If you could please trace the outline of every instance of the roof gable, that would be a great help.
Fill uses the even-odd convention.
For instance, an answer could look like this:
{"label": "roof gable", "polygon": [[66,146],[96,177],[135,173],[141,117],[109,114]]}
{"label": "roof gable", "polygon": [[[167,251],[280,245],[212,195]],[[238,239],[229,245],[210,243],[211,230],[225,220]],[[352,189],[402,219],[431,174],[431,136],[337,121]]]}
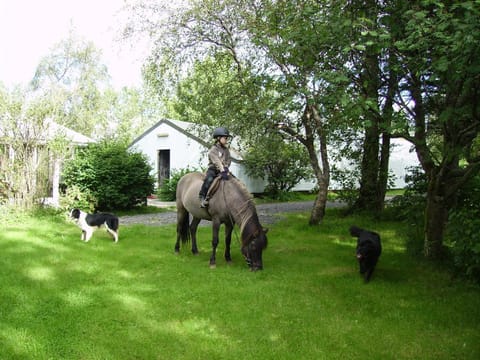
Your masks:
{"label": "roof gable", "polygon": [[206,142],[200,138],[188,131],[189,128],[192,128],[193,124],[191,123],[176,120],[162,119],[155,124],[134,140],[130,143],[129,147],[132,147],[153,131],[163,124],[165,124],[171,127],[180,132],[204,146],[208,147],[211,145]]}
{"label": "roof gable", "polygon": [[[192,133],[191,131],[196,124],[188,122],[176,120],[166,119],[162,119],[155,124],[134,140],[130,143],[129,148],[131,148],[138,143],[144,138],[161,126],[163,124],[167,125],[183,134],[187,137],[195,141],[200,144],[204,147],[208,149],[212,146],[212,142],[207,142]],[[231,153],[232,157],[232,161],[238,162],[241,155],[234,149],[230,148]]]}

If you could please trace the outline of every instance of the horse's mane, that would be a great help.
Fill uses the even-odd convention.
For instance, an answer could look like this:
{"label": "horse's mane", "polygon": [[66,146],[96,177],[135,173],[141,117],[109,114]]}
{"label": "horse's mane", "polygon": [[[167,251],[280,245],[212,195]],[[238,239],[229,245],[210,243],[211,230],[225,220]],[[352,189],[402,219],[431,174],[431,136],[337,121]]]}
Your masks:
{"label": "horse's mane", "polygon": [[246,225],[250,222],[248,221],[251,220],[258,224],[259,224],[258,216],[256,210],[253,200],[252,196],[246,187],[244,183],[236,178],[233,178],[228,181],[232,181],[236,186],[240,193],[243,197],[243,202],[236,210],[241,220],[239,225],[242,236]]}

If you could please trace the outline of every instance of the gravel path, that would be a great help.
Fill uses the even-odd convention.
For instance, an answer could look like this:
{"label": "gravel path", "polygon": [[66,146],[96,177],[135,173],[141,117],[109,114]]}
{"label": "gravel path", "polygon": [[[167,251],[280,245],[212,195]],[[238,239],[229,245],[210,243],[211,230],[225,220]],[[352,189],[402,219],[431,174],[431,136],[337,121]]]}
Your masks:
{"label": "gravel path", "polygon": [[[258,216],[261,224],[270,224],[274,223],[282,218],[282,213],[290,213],[310,211],[313,206],[313,201],[303,201],[301,202],[288,202],[282,203],[260,204],[256,206]],[[154,226],[172,224],[176,224],[176,211],[173,210],[161,213],[126,216],[119,217],[121,225],[141,224]],[[332,207],[341,206],[341,203],[332,202],[328,202],[326,207]],[[199,226],[210,224],[208,222],[202,221]]]}

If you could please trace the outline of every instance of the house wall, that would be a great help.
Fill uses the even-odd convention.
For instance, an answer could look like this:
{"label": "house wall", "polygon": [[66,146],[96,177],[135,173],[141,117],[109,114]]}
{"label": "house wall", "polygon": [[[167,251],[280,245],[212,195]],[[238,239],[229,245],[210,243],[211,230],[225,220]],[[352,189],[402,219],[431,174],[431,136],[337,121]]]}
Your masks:
{"label": "house wall", "polygon": [[139,151],[146,155],[156,175],[158,168],[158,152],[161,150],[170,150],[170,166],[171,170],[179,170],[187,167],[194,168],[201,168],[206,167],[206,158],[205,147],[201,144],[188,137],[181,132],[173,128],[166,123],[162,123],[156,128],[144,135],[142,139],[131,146],[134,150]]}

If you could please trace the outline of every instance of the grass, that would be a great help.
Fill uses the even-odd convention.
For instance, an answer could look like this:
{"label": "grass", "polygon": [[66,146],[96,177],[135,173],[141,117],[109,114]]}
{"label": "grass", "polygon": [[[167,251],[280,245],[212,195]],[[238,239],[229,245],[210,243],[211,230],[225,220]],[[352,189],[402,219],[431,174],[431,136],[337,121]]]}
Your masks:
{"label": "grass", "polygon": [[[175,225],[157,227],[136,225],[121,227],[119,244],[114,244],[106,232],[98,230],[89,243],[81,243],[79,229],[55,215],[38,215],[4,223],[0,238],[1,257],[0,290],[0,359],[351,359],[480,359],[480,288],[458,280],[452,280],[447,273],[429,264],[418,262],[405,254],[403,225],[389,222],[375,222],[363,217],[341,217],[337,210],[331,209],[322,225],[315,227],[306,226],[309,214],[292,214],[269,229],[269,247],[264,254],[264,271],[250,273],[240,255],[237,232],[233,242],[233,264],[229,266],[222,260],[223,241],[218,250],[217,269],[208,268],[211,230],[209,226],[199,228],[200,256],[193,256],[187,247],[174,256]],[[355,243],[346,230],[351,223],[381,232],[384,250],[371,283],[363,284],[354,256]]]}

